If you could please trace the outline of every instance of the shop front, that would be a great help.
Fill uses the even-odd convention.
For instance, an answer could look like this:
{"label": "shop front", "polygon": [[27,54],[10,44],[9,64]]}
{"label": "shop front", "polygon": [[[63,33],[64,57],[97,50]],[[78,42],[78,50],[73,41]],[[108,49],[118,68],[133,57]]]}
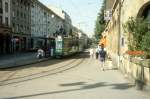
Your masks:
{"label": "shop front", "polygon": [[11,46],[10,48],[11,44],[11,36],[10,32],[11,34],[11,29],[8,27],[0,26],[0,55],[7,54],[11,52]]}

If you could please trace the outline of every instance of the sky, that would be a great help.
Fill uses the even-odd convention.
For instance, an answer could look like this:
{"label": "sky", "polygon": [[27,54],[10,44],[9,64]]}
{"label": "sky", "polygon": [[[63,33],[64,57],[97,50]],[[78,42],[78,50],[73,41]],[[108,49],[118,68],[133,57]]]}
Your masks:
{"label": "sky", "polygon": [[103,0],[38,0],[40,1],[47,6],[52,5],[50,6],[54,6],[63,10],[68,13],[71,18],[72,22],[73,25],[79,28],[85,33],[89,36],[92,36],[94,33],[95,23],[97,16],[98,13],[101,7]]}

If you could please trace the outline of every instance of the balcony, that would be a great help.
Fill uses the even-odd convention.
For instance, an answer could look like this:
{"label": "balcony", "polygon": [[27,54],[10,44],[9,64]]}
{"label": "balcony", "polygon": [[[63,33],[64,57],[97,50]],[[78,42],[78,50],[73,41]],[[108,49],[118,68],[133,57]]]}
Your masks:
{"label": "balcony", "polygon": [[7,34],[11,33],[11,31],[12,29],[8,26],[4,24],[0,24],[0,34],[3,33],[1,34],[6,34],[7,32]]}
{"label": "balcony", "polygon": [[1,24],[0,22],[0,28],[11,28],[7,25],[5,24]]}

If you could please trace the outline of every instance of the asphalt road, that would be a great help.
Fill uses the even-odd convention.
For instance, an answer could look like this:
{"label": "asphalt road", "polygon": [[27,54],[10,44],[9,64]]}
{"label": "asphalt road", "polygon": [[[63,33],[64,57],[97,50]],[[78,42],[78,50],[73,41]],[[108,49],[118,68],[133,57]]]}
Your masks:
{"label": "asphalt road", "polygon": [[101,70],[99,61],[95,59],[89,58],[88,53],[83,53],[85,54],[79,54],[68,58],[62,59],[52,59],[48,61],[30,65],[25,66],[17,68],[5,69],[0,70],[0,99],[150,99],[150,95],[144,92],[136,90],[134,86],[135,85],[131,83],[126,79],[125,79],[123,75],[117,70],[112,69],[108,61],[106,62],[105,71]]}

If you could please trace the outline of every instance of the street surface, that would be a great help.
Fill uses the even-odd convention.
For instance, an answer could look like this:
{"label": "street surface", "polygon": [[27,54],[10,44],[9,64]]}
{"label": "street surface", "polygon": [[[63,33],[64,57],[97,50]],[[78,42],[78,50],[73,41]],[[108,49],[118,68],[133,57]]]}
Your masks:
{"label": "street surface", "polygon": [[126,79],[124,77],[118,70],[113,69],[108,65],[110,65],[108,61],[106,63],[105,71],[101,70],[99,61],[95,59],[90,58],[87,53],[83,53],[85,54],[80,54],[73,56],[69,58],[61,59],[51,59],[51,60],[39,63],[21,67],[17,68],[3,69],[0,70],[0,99],[150,99],[150,95],[144,92],[136,90],[133,84],[131,83]]}

